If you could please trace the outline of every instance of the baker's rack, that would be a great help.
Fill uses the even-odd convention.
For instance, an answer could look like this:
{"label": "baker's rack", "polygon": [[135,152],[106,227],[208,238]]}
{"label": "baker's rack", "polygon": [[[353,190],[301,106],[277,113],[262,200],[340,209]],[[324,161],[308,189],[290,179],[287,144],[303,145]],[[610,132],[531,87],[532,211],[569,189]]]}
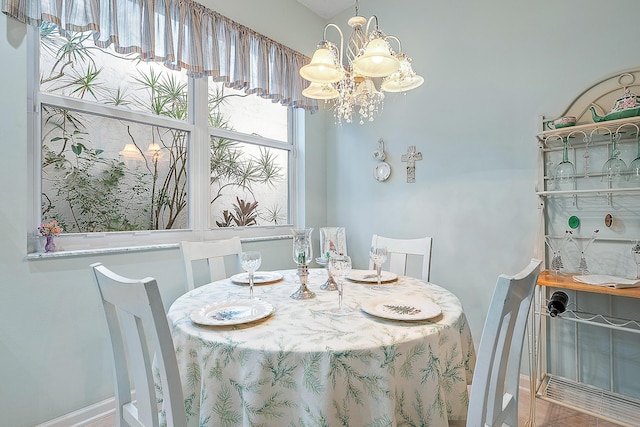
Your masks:
{"label": "baker's rack", "polygon": [[[600,115],[614,103],[624,87],[640,93],[640,70],[631,70],[610,77],[593,85],[577,97],[558,117],[577,116],[577,125],[558,129],[550,129],[548,125],[555,119],[540,118],[540,131],[537,135],[539,173],[536,190],[539,202],[542,232],[546,235],[562,236],[566,228],[566,216],[578,215],[584,218],[583,231],[590,233],[596,228],[601,228],[598,238],[601,262],[595,264],[596,273],[628,276],[636,270],[618,260],[626,258],[631,244],[640,238],[640,180],[636,183],[627,182],[617,186],[602,176],[600,162],[608,159],[612,141],[624,146],[624,154],[629,160],[639,156],[640,116],[594,123],[588,110],[593,106]],[[631,316],[617,316],[615,310],[622,298],[626,304],[640,304],[640,288],[614,289],[575,283],[572,274],[560,274],[546,270],[539,276],[534,313],[534,347],[537,357],[537,369],[534,369],[535,396],[622,425],[637,426],[640,418],[640,388],[630,395],[620,392],[615,371],[616,355],[612,344],[617,343],[620,335],[633,336],[633,342],[640,342],[635,334],[640,333],[640,318],[626,318]],[[581,353],[580,333],[593,327],[602,328],[596,335],[607,335],[611,346],[608,370],[610,381],[609,387],[597,387],[581,380],[582,364],[587,359]],[[553,162],[564,149],[565,141],[571,149],[571,160],[576,167],[576,178],[572,188],[555,189],[552,170]],[[556,289],[567,290],[575,301],[559,318],[551,319],[546,310],[547,298]],[[553,349],[559,335],[553,328],[569,331],[575,347],[567,349],[566,354]],[[565,368],[564,359],[573,357],[575,374],[565,375],[549,372],[551,355],[562,362],[552,362]],[[601,221],[605,212],[611,212],[618,222],[618,228],[604,226]],[[589,306],[596,299],[605,308],[604,312],[581,307],[583,298]],[[544,239],[540,238],[538,245],[539,255],[550,265]],[[567,373],[568,369],[561,370],[560,374]]]}

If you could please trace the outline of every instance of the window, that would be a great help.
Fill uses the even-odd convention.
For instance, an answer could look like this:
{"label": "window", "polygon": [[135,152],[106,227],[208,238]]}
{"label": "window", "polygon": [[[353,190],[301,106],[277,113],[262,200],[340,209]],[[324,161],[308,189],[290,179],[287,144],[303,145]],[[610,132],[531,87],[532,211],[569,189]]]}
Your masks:
{"label": "window", "polygon": [[242,228],[244,235],[278,234],[278,228],[292,223],[293,211],[294,151],[293,122],[296,115],[291,108],[225,85],[210,78],[192,78],[183,71],[174,71],[158,64],[139,61],[137,55],[118,54],[112,49],[95,47],[91,33],[62,32],[53,24],[43,23],[32,45],[37,52],[33,66],[34,102],[34,199],[35,223],[57,220],[64,230],[63,249],[76,249],[94,246],[140,245],[200,237],[215,238]]}

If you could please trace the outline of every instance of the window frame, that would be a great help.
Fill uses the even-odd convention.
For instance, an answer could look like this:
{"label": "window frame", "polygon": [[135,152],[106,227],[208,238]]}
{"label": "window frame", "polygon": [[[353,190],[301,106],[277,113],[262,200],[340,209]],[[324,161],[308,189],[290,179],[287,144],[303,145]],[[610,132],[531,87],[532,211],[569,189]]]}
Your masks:
{"label": "window frame", "polygon": [[[112,118],[177,129],[189,132],[187,188],[188,198],[188,224],[186,229],[124,231],[112,232],[62,234],[56,238],[62,251],[98,251],[105,249],[121,248],[127,250],[133,247],[158,247],[176,244],[183,240],[197,241],[222,239],[237,236],[246,239],[260,239],[279,238],[290,234],[290,228],[301,224],[301,214],[304,198],[304,185],[299,185],[299,179],[304,168],[304,163],[298,154],[304,142],[304,134],[301,130],[304,122],[304,111],[299,108],[286,107],[288,116],[287,142],[262,137],[208,126],[207,102],[209,78],[189,78],[188,120],[184,121],[133,110],[126,110],[59,95],[41,92],[39,86],[39,67],[40,47],[39,26],[28,26],[27,37],[28,49],[27,62],[28,84],[28,101],[27,134],[28,144],[30,205],[27,210],[29,216],[28,222],[33,228],[26,233],[28,237],[37,236],[37,227],[41,222],[42,137],[41,132],[41,106],[45,104]],[[210,189],[209,178],[210,140],[211,136],[228,138],[238,142],[275,148],[288,151],[288,181],[289,203],[287,210],[289,220],[286,224],[278,225],[235,227],[220,227],[210,226]]]}

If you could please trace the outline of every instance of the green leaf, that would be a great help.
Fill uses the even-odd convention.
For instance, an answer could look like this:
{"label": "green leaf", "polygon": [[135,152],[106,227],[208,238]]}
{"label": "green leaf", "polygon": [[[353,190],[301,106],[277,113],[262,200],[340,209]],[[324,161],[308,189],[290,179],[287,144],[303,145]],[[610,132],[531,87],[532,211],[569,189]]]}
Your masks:
{"label": "green leaf", "polygon": [[81,145],[83,144],[75,144],[71,146],[73,153],[77,155],[78,156],[81,154],[83,146]]}

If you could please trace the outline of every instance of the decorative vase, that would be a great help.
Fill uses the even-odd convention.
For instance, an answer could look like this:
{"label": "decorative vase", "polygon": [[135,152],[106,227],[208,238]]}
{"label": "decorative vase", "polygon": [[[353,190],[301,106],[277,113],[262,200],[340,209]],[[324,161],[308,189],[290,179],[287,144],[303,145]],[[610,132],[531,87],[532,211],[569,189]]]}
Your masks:
{"label": "decorative vase", "polygon": [[46,237],[45,252],[54,252],[56,247],[54,241],[54,236],[44,236]]}

